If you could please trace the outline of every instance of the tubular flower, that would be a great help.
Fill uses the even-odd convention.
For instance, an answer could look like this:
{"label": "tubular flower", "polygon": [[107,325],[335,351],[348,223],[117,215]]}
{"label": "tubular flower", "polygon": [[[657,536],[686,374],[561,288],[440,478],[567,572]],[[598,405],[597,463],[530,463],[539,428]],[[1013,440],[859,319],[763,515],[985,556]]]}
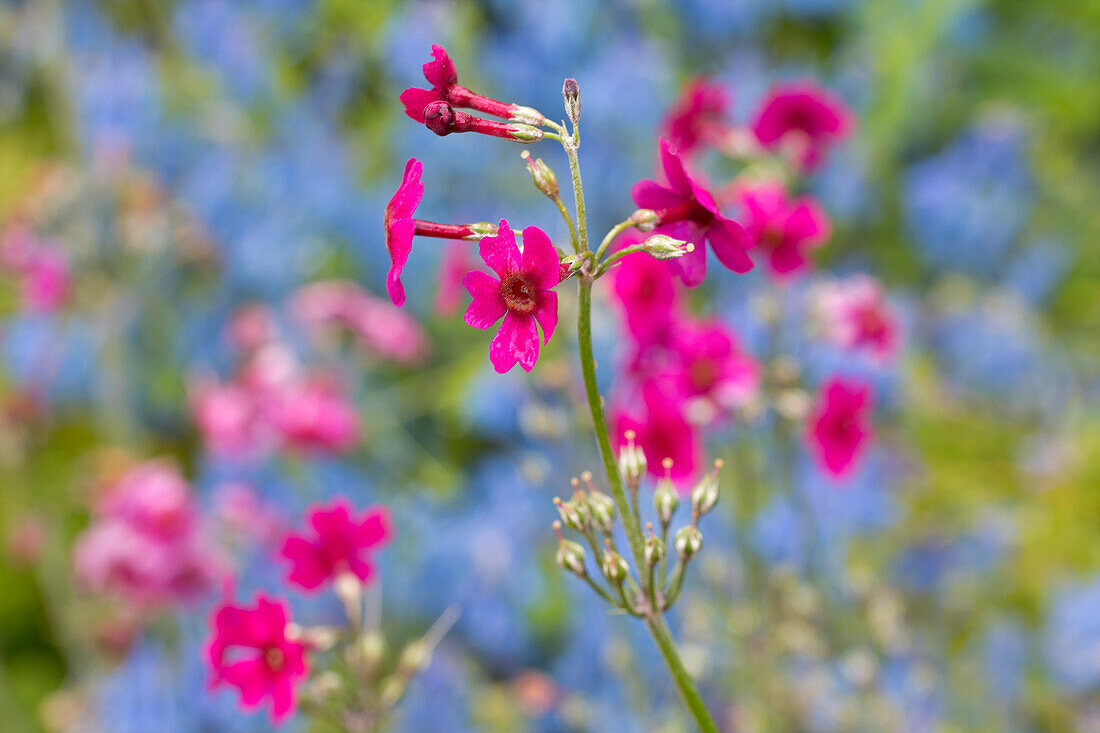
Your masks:
{"label": "tubular flower", "polygon": [[810,82],[773,88],[764,101],[753,126],[754,133],[761,144],[768,148],[774,149],[786,144],[794,146],[800,166],[806,171],[818,166],[829,146],[847,137],[853,125],[851,112],[843,102]]}
{"label": "tubular flower", "polygon": [[347,501],[338,501],[327,507],[315,507],[310,514],[309,522],[313,532],[308,535],[290,535],[285,540],[280,554],[292,564],[287,580],[307,590],[316,590],[324,583],[332,581],[341,573],[350,573],[364,583],[374,577],[375,568],[366,555],[369,550],[377,549],[393,537],[388,512],[383,508],[368,509],[359,520],[354,519]]}
{"label": "tubular flower", "polygon": [[753,263],[746,252],[752,245],[752,239],[740,224],[722,216],[712,195],[689,176],[680,157],[663,138],[660,142],[660,152],[663,170],[669,184],[665,186],[651,180],[639,181],[632,189],[632,199],[638,207],[656,211],[658,223],[654,231],[693,244],[694,250],[672,261],[686,286],[694,287],[701,283],[706,274],[706,251],[703,243],[708,240],[715,255],[724,266],[738,273],[745,273],[752,269]]}
{"label": "tubular flower", "polygon": [[546,234],[535,226],[523,230],[524,248],[521,254],[508,221],[501,219],[497,236],[487,236],[480,240],[480,255],[499,278],[480,271],[471,271],[462,281],[473,299],[465,314],[465,322],[474,328],[488,329],[503,317],[502,325],[490,345],[490,360],[498,373],[506,373],[518,362],[524,370],[530,372],[538,358],[539,344],[537,324],[541,325],[545,343],[549,341],[557,322],[557,294],[552,290],[559,281],[560,269],[558,253]]}
{"label": "tubular flower", "polygon": [[831,231],[831,225],[826,215],[812,198],[805,197],[792,201],[788,199],[783,188],[775,183],[741,191],[740,197],[745,211],[745,227],[757,246],[767,251],[770,270],[780,276],[796,273],[807,265],[806,250],[818,247],[826,241]]}
{"label": "tubular flower", "polygon": [[454,107],[474,109],[500,118],[528,122],[538,122],[538,116],[533,111],[514,104],[504,103],[475,93],[457,83],[457,72],[453,63],[445,49],[438,45],[432,45],[433,60],[423,65],[424,78],[433,86],[430,90],[412,87],[405,89],[399,97],[405,107],[406,115],[418,122],[425,123],[425,108],[433,102],[445,102]]}
{"label": "tubular flower", "polygon": [[387,291],[394,305],[401,306],[405,302],[406,294],[400,276],[411,250],[413,237],[418,235],[449,239],[461,239],[472,235],[470,227],[462,225],[446,225],[414,219],[413,215],[423,196],[422,163],[411,157],[406,164],[402,181],[394,195],[385,207],[384,222],[386,247],[391,259],[391,265],[387,279]]}
{"label": "tubular flower", "polygon": [[210,686],[215,688],[225,683],[237,688],[240,694],[240,704],[243,709],[255,709],[268,697],[271,701],[270,717],[275,724],[291,715],[296,707],[296,684],[307,675],[308,667],[305,645],[288,637],[287,628],[289,620],[286,605],[282,602],[259,595],[253,608],[224,604],[217,608],[211,621],[213,635],[206,652],[213,672]]}
{"label": "tubular flower", "polygon": [[831,475],[838,478],[850,474],[872,437],[872,427],[870,423],[870,412],[872,408],[871,387],[861,382],[833,378],[823,386],[816,405],[812,413],[809,428],[809,442],[820,464]]}
{"label": "tubular flower", "polygon": [[450,103],[443,101],[433,101],[426,106],[423,113],[425,126],[438,135],[443,136],[453,133],[474,132],[525,143],[534,142],[543,138],[543,132],[537,128],[524,124],[513,124],[483,119],[454,108]]}

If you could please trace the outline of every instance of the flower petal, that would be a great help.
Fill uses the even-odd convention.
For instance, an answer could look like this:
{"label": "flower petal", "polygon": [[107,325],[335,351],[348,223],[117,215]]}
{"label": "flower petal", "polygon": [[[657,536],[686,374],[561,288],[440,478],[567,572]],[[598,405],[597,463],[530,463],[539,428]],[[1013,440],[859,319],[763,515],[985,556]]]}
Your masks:
{"label": "flower petal", "polygon": [[463,279],[463,284],[473,299],[465,313],[464,319],[467,324],[475,328],[488,329],[505,314],[507,308],[500,294],[500,281],[481,271],[470,271]]}
{"label": "flower petal", "polygon": [[683,202],[684,196],[652,180],[643,180],[636,183],[632,188],[631,195],[633,202],[640,208],[659,210],[671,208]]}
{"label": "flower petal", "polygon": [[814,244],[827,240],[831,233],[831,224],[825,212],[811,199],[805,198],[800,201],[789,214],[784,226],[785,237],[799,241],[807,241]]}
{"label": "flower petal", "polygon": [[671,188],[675,191],[685,196],[693,195],[692,183],[679,156],[667,141],[661,139],[659,144],[662,167]]}
{"label": "flower petal", "polygon": [[754,266],[746,251],[753,246],[751,237],[739,223],[718,216],[707,230],[707,237],[716,256],[723,265],[737,273],[745,273],[751,270]]}
{"label": "flower petal", "polygon": [[509,310],[502,323],[501,328],[493,339],[490,349],[490,360],[498,373],[506,373],[518,362],[524,370],[530,372],[539,356],[538,333],[535,319],[530,316],[521,316]]}
{"label": "flower petal", "polygon": [[357,539],[360,546],[365,548],[380,544],[392,536],[391,523],[388,512],[383,506],[370,510],[359,526]]}
{"label": "flower petal", "polygon": [[480,239],[479,251],[483,260],[502,278],[519,269],[520,265],[520,252],[513,233],[506,219],[500,219],[498,233],[494,236],[487,236]]}
{"label": "flower petal", "polygon": [[545,291],[541,294],[542,300],[539,308],[535,311],[534,315],[537,321],[543,330],[544,343],[548,343],[555,329],[558,318],[558,302],[557,293],[552,291]]}
{"label": "flower petal", "polygon": [[522,267],[527,276],[528,281],[540,288],[546,290],[554,287],[559,283],[560,261],[558,252],[544,231],[531,225],[523,230],[523,236],[524,246],[522,256]]}
{"label": "flower petal", "polygon": [[695,287],[701,283],[705,277],[706,267],[705,231],[691,220],[682,220],[657,227],[653,232],[666,235],[690,243],[694,246],[694,250],[671,261],[674,267],[679,274],[683,283],[688,287]]}
{"label": "flower petal", "polygon": [[447,52],[443,47],[433,44],[432,49],[433,61],[424,64],[422,68],[426,80],[438,89],[447,86],[457,83],[457,73],[454,65]]}
{"label": "flower petal", "polygon": [[406,115],[418,123],[425,123],[424,111],[428,104],[435,101],[439,101],[440,97],[436,91],[412,87],[405,89],[399,96],[399,100],[404,104]]}

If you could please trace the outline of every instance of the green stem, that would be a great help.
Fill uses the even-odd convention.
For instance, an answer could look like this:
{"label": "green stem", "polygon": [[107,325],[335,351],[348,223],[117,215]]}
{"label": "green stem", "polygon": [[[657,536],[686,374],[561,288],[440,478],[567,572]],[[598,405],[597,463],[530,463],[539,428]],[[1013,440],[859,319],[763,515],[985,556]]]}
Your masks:
{"label": "green stem", "polygon": [[596,258],[598,262],[601,259],[613,240],[623,231],[633,226],[633,222],[629,219],[615,225],[606,235],[596,251]]}
{"label": "green stem", "polygon": [[575,254],[578,252],[578,240],[577,231],[571,216],[567,208],[559,195],[555,195],[552,199],[558,208],[567,226],[569,233],[571,246]]}
{"label": "green stem", "polygon": [[628,246],[614,253],[599,265],[596,276],[601,276],[606,272],[620,259],[630,254],[644,251],[644,244],[637,244]]}
{"label": "green stem", "polygon": [[653,615],[646,618],[646,624],[656,643],[685,704],[692,714],[702,733],[718,733],[718,729],[710,716],[705,704],[690,675],[684,666],[670,632],[662,617]]}
{"label": "green stem", "polygon": [[602,597],[610,604],[616,608],[620,607],[620,603],[617,601],[599,585],[586,573],[583,577],[590,586]]}
{"label": "green stem", "polygon": [[568,157],[575,198],[576,220],[579,245],[582,252],[588,251],[588,234],[585,205],[577,149],[579,142],[579,134],[575,126],[573,136],[566,141],[562,142]]}

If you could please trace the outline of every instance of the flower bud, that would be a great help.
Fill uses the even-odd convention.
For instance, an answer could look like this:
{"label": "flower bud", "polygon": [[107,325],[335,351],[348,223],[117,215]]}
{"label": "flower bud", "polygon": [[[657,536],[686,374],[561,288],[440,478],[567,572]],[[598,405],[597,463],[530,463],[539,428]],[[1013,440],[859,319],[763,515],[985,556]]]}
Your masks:
{"label": "flower bud", "polygon": [[541,129],[525,124],[511,124],[509,132],[512,139],[522,143],[530,143],[539,141],[544,138],[544,133]]}
{"label": "flower bud", "polygon": [[409,643],[402,651],[398,663],[398,670],[406,676],[411,676],[424,669],[430,661],[433,648],[422,639],[418,639]]}
{"label": "flower bud", "polygon": [[534,108],[520,105],[512,105],[509,121],[519,123],[535,126],[543,125],[547,121],[544,115]]}
{"label": "flower bud", "polygon": [[568,527],[577,531],[583,532],[587,526],[587,508],[580,510],[574,501],[563,501],[559,498],[555,497],[554,503],[557,508],[563,524]]}
{"label": "flower bud", "polygon": [[663,526],[667,526],[671,521],[679,505],[679,499],[676,491],[669,479],[665,478],[659,481],[654,493],[654,507],[657,515]]}
{"label": "flower bud", "polygon": [[528,151],[523,151],[522,156],[525,160],[533,178],[536,188],[549,197],[553,199],[558,197],[559,193],[559,188],[556,176],[550,168],[539,158],[532,160]]}
{"label": "flower bud", "polygon": [[620,472],[624,480],[632,490],[637,490],[641,479],[647,469],[647,461],[643,450],[635,444],[636,433],[632,430],[627,430],[624,435],[627,441],[626,445],[620,448],[618,463]]}
{"label": "flower bud", "polygon": [[579,119],[581,105],[579,93],[579,86],[576,79],[568,78],[564,80],[562,93],[564,98],[566,112],[574,127]]}
{"label": "flower bud", "polygon": [[490,236],[495,236],[498,232],[498,225],[488,222],[478,222],[467,225],[467,227],[473,236],[479,237]]}
{"label": "flower bud", "polygon": [[588,505],[592,524],[601,532],[609,535],[613,530],[615,515],[615,505],[610,496],[598,491],[591,491],[588,496]]}
{"label": "flower bud", "polygon": [[559,538],[559,546],[555,556],[555,561],[559,567],[582,578],[586,576],[585,559],[585,551],[578,543],[563,539],[560,534],[560,524],[555,523]]}
{"label": "flower bud", "polygon": [[630,218],[631,223],[635,228],[644,233],[652,231],[657,225],[659,221],[659,216],[656,211],[649,209],[639,209],[634,212]]}
{"label": "flower bud", "polygon": [[719,486],[717,472],[722,466],[722,461],[715,461],[715,470],[703,476],[691,493],[691,499],[693,512],[701,517],[710,511],[717,503],[719,496]]}
{"label": "flower bud", "polygon": [[446,136],[452,132],[455,122],[455,115],[453,107],[448,102],[436,100],[430,103],[424,108],[424,121],[429,130],[440,136]]}
{"label": "flower bud", "polygon": [[609,549],[604,552],[601,567],[604,575],[611,584],[617,587],[621,585],[629,574],[629,566],[623,557],[613,550]]}
{"label": "flower bud", "polygon": [[362,634],[349,649],[349,664],[365,673],[377,668],[385,658],[387,647],[384,637],[378,632],[372,630]]}
{"label": "flower bud", "polygon": [[647,238],[643,244],[644,251],[659,260],[668,260],[680,257],[694,250],[694,245],[665,235],[658,234]]}
{"label": "flower bud", "polygon": [[675,536],[674,545],[681,560],[685,561],[689,560],[698,553],[702,546],[702,534],[695,525],[689,525],[679,530]]}
{"label": "flower bud", "polygon": [[647,566],[652,567],[659,563],[665,556],[666,549],[665,544],[659,537],[652,534],[646,538],[644,548],[644,556]]}

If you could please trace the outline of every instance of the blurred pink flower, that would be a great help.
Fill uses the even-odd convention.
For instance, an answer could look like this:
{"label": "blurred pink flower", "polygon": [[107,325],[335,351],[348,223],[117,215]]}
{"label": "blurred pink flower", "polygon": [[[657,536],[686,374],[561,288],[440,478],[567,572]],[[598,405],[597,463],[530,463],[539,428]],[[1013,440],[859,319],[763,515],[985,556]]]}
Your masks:
{"label": "blurred pink flower", "polygon": [[683,162],[666,140],[660,140],[661,161],[668,187],[653,180],[641,180],[632,189],[633,202],[639,207],[656,211],[658,215],[658,226],[653,231],[693,244],[694,250],[672,261],[686,286],[695,287],[704,280],[706,272],[706,253],[705,242],[709,241],[715,255],[724,266],[738,273],[745,273],[752,269],[753,263],[746,252],[754,242],[740,224],[721,215],[713,196],[687,174]]}
{"label": "blurred pink flower", "polygon": [[47,312],[53,311],[59,308],[68,300],[72,287],[70,267],[68,260],[58,249],[43,249],[37,251],[30,257],[21,274],[21,293],[24,306],[30,309]]}
{"label": "blurred pink flower", "polygon": [[328,451],[343,451],[352,448],[360,437],[360,421],[355,408],[340,391],[334,380],[321,375],[316,376],[283,388],[268,396],[262,408],[282,441],[288,446],[305,452]]}
{"label": "blurred pink flower", "polygon": [[873,406],[870,384],[839,378],[834,378],[822,385],[817,402],[810,416],[808,439],[813,452],[823,469],[833,476],[839,478],[852,472],[872,437],[871,412]]}
{"label": "blurred pink flower", "polygon": [[813,289],[812,294],[814,316],[823,324],[826,337],[843,348],[857,350],[866,349],[878,359],[889,359],[896,353],[900,339],[900,328],[897,317],[887,302],[884,290],[879,282],[869,275],[857,274],[844,279],[823,284]]}
{"label": "blurred pink flower", "polygon": [[307,645],[288,637],[289,612],[284,602],[259,594],[253,607],[222,604],[215,611],[211,620],[212,636],[207,649],[207,657],[213,673],[210,684],[212,689],[226,683],[238,689],[242,709],[252,709],[261,705],[266,698],[271,701],[270,718],[275,724],[283,721],[296,710],[296,687],[308,674]]}
{"label": "blurred pink flower", "polygon": [[366,552],[376,550],[392,537],[389,515],[384,507],[367,509],[358,521],[351,516],[351,506],[345,501],[339,500],[326,507],[313,507],[308,520],[313,531],[303,535],[291,534],[285,540],[280,554],[292,564],[287,580],[307,590],[317,590],[322,584],[335,580],[340,573],[350,573],[365,583],[374,577],[375,569]]}
{"label": "blurred pink flower", "polygon": [[265,503],[252,487],[240,482],[227,482],[214,488],[213,509],[214,517],[225,530],[227,534],[245,541],[254,541],[267,545],[274,543],[284,530],[283,523],[277,511]]}
{"label": "blurred pink flower", "polygon": [[557,294],[552,290],[559,282],[560,269],[558,252],[544,232],[536,227],[528,227],[523,230],[524,248],[521,254],[508,221],[501,219],[497,236],[482,237],[480,244],[481,258],[499,275],[497,279],[482,271],[470,271],[462,282],[473,298],[465,313],[465,322],[473,328],[489,329],[503,317],[503,322],[490,347],[490,360],[498,373],[506,373],[518,362],[524,370],[530,372],[538,358],[539,340],[537,324],[542,326],[544,342],[549,342],[557,322]]}
{"label": "blurred pink flower", "polygon": [[848,136],[853,126],[852,113],[843,102],[811,82],[774,87],[762,102],[753,127],[756,137],[763,146],[774,149],[785,145],[794,151],[797,161],[805,171],[817,166],[830,146]]}
{"label": "blurred pink flower", "polygon": [[[670,332],[679,312],[681,299],[669,263],[657,260],[644,252],[624,256],[620,265],[611,271],[612,286],[628,331],[641,351],[655,344],[669,342]],[[642,242],[645,235],[631,234],[622,237],[618,245],[623,247]]]}
{"label": "blurred pink flower", "polygon": [[245,352],[251,352],[273,342],[278,338],[279,332],[274,316],[268,306],[260,303],[253,303],[241,307],[233,315],[229,324],[228,333],[230,344],[235,348]]}
{"label": "blurred pink flower", "polygon": [[462,303],[464,292],[462,281],[466,273],[472,270],[476,264],[470,254],[470,248],[465,242],[451,241],[445,248],[439,269],[435,305],[435,312],[441,315],[449,315],[456,311]]}
{"label": "blurred pink flower", "polygon": [[666,471],[662,464],[666,458],[672,461],[669,477],[679,486],[683,487],[693,478],[702,460],[701,442],[696,429],[684,419],[682,400],[678,395],[670,394],[658,381],[650,380],[641,385],[639,391],[641,399],[622,400],[613,420],[620,447],[626,444],[625,431],[632,430],[636,433],[635,442],[644,452],[647,458],[648,473],[656,477],[664,476]]}
{"label": "blurred pink flower", "polygon": [[830,237],[831,225],[825,213],[811,197],[803,197],[793,201],[789,200],[782,186],[774,183],[740,191],[740,199],[745,211],[745,226],[756,246],[766,252],[771,272],[779,276],[787,276],[807,267],[806,251],[818,247]]}
{"label": "blurred pink flower", "polygon": [[682,154],[688,154],[698,146],[716,144],[729,128],[727,112],[730,102],[729,96],[722,86],[703,79],[696,79],[684,92],[670,111],[663,124],[667,138],[671,145]]}
{"label": "blurred pink flower", "polygon": [[263,426],[258,422],[259,408],[254,391],[235,383],[222,384],[212,380],[199,381],[192,389],[191,404],[195,421],[207,447],[214,452],[224,455],[240,456],[254,452],[263,445]]}
{"label": "blurred pink flower", "polygon": [[760,368],[755,359],[741,351],[734,333],[726,326],[718,322],[693,323],[685,321],[677,326],[672,347],[679,358],[670,374],[679,392],[688,399],[706,399],[721,412],[750,404],[758,395],[760,384]]}

